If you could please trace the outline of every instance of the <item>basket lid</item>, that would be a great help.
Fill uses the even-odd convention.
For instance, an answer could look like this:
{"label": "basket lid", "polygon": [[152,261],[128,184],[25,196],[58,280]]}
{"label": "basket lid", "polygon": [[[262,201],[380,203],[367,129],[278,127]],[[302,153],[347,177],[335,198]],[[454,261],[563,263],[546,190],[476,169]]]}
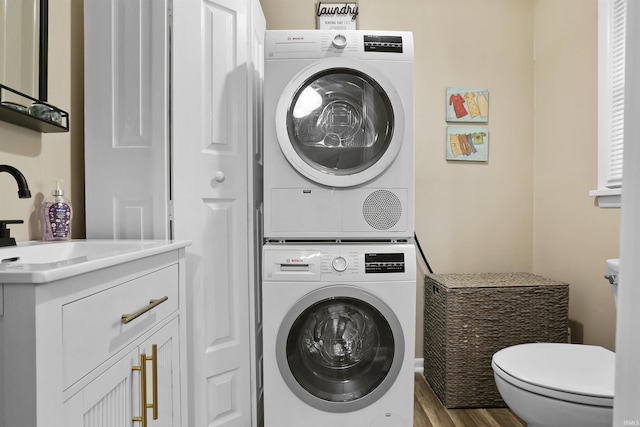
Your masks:
{"label": "basket lid", "polygon": [[511,273],[459,273],[425,274],[425,283],[437,283],[449,289],[472,288],[488,288],[519,287],[560,286],[568,288],[568,284],[545,277],[525,272],[515,272]]}
{"label": "basket lid", "polygon": [[613,397],[614,391],[615,361],[615,354],[603,347],[586,345],[554,343],[531,343],[508,347],[499,351],[493,355],[493,362],[506,373],[520,380],[537,386],[559,391],[591,396],[606,397]]}

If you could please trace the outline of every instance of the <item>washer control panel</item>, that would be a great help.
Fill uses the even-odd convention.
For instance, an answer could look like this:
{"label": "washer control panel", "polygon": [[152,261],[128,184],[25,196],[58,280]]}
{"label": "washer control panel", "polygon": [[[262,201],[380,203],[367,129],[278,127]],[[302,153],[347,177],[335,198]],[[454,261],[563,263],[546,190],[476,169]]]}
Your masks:
{"label": "washer control panel", "polygon": [[415,258],[415,251],[412,244],[343,244],[327,245],[319,244],[315,246],[270,244],[265,245],[263,256],[263,280],[267,282],[271,281],[294,282],[337,282],[392,281],[408,279],[412,280],[416,273]]}
{"label": "washer control panel", "polygon": [[368,274],[391,273],[405,273],[405,254],[402,252],[366,252],[364,253],[352,252],[339,253],[323,253],[321,263],[321,272],[325,274],[334,274],[338,273],[349,274],[356,274],[361,273]]}

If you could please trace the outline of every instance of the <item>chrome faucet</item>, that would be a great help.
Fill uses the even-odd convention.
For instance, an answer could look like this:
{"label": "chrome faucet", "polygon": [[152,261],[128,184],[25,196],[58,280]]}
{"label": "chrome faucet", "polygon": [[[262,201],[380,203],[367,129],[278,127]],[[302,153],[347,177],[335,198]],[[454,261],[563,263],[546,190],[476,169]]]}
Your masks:
{"label": "chrome faucet", "polygon": [[[18,198],[30,198],[31,194],[26,180],[23,174],[19,170],[12,166],[6,165],[0,165],[0,172],[6,172],[12,175],[16,181],[18,186]],[[10,229],[6,228],[7,224],[20,224],[25,222],[22,220],[0,220],[0,247],[5,246],[15,246],[16,244],[15,239],[10,236]]]}

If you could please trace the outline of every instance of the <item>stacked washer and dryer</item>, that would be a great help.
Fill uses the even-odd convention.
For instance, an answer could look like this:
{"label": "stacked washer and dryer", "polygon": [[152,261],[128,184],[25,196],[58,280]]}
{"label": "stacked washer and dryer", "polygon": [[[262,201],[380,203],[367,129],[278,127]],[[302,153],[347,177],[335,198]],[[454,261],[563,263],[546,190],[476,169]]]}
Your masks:
{"label": "stacked washer and dryer", "polygon": [[324,427],[328,425],[412,427],[413,423],[413,397],[415,329],[416,256],[413,244],[414,222],[413,40],[410,32],[295,30],[267,31],[265,41],[264,126],[264,233],[262,294],[264,371],[264,419],[266,427]]}

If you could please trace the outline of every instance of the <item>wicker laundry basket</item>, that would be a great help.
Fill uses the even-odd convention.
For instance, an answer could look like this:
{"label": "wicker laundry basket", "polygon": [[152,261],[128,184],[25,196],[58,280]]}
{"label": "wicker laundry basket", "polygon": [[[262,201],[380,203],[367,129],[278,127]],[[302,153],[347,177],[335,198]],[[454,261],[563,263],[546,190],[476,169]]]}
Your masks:
{"label": "wicker laundry basket", "polygon": [[488,273],[483,274],[429,274],[425,276],[424,337],[424,375],[443,404],[448,408],[495,407],[506,406],[496,387],[491,366],[492,355],[502,348],[528,342],[567,342],[569,285],[528,273]]}

